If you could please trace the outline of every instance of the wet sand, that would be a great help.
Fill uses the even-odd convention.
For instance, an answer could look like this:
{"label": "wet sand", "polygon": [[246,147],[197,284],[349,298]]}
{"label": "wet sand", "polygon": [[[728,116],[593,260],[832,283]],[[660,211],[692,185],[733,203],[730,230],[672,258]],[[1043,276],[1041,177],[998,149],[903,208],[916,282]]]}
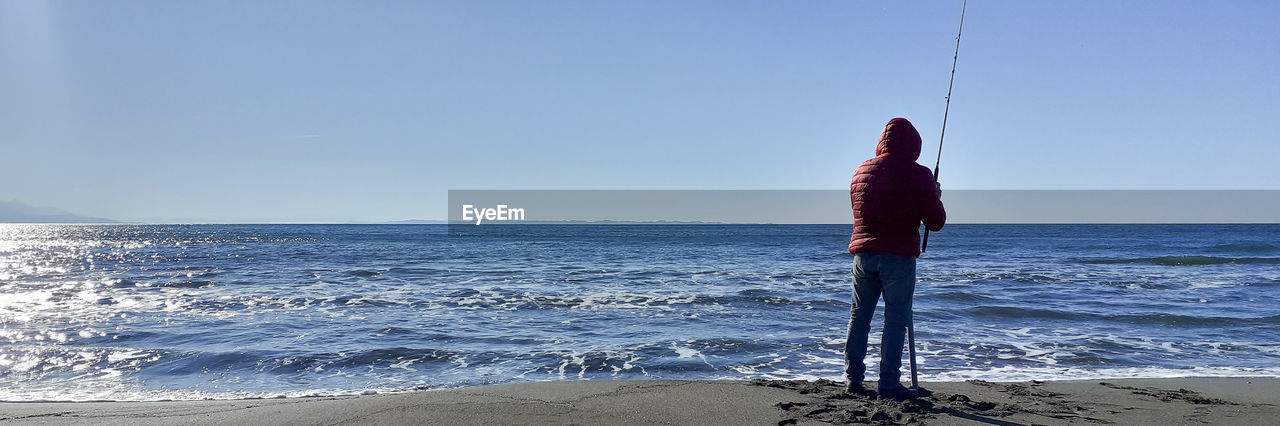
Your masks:
{"label": "wet sand", "polygon": [[543,424],[678,424],[767,425],[844,423],[981,424],[1280,424],[1280,378],[1175,378],[999,383],[979,381],[922,384],[933,394],[914,400],[898,401],[845,393],[843,384],[830,381],[588,381],[524,383],[384,395],[274,399],[146,402],[34,402],[0,403],[0,424]]}

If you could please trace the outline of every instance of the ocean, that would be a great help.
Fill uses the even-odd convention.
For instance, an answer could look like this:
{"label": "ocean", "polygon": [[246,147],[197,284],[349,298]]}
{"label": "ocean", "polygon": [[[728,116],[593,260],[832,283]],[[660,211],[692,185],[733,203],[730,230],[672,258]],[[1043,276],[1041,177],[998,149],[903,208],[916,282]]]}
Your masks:
{"label": "ocean", "polygon": [[[679,379],[840,379],[851,294],[849,225],[495,225],[459,227],[451,234],[447,225],[46,225],[0,224],[0,400],[159,400],[365,394],[543,380]],[[929,251],[920,259],[914,312],[922,381],[1211,376],[1280,376],[1280,225],[950,225],[931,236]],[[876,376],[880,316],[873,324],[868,380]]]}

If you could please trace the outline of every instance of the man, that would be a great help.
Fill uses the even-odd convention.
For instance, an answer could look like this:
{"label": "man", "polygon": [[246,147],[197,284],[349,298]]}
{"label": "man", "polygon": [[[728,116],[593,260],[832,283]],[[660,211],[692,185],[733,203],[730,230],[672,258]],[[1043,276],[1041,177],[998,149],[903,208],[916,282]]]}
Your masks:
{"label": "man", "polygon": [[861,394],[870,325],[879,297],[884,295],[885,311],[878,390],[881,398],[911,398],[917,396],[899,382],[905,330],[912,318],[912,301],[915,284],[916,259],[920,254],[919,226],[922,222],[931,231],[941,231],[947,217],[940,196],[941,190],[929,169],[916,163],[921,150],[921,137],[912,124],[904,118],[893,118],[885,127],[878,143],[875,157],[864,162],[855,170],[850,187],[854,226],[848,250],[854,255],[854,297],[845,351],[848,392]]}

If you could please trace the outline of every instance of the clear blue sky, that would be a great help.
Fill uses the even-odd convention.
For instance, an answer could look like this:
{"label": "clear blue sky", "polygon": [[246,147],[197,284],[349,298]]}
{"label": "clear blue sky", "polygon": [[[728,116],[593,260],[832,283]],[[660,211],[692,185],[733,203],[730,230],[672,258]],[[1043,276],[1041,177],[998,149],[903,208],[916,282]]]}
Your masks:
{"label": "clear blue sky", "polygon": [[[873,154],[875,140],[886,119],[901,115],[914,121],[927,142],[920,161],[931,166],[940,128],[960,2],[833,2],[583,1],[204,2],[200,1],[0,1],[0,138],[3,142],[0,197],[89,215],[134,221],[371,221],[443,217],[447,189],[825,189],[845,187],[855,165]],[[1062,2],[972,0],[968,6],[941,176],[947,189],[1280,189],[1280,19],[1280,1]]]}

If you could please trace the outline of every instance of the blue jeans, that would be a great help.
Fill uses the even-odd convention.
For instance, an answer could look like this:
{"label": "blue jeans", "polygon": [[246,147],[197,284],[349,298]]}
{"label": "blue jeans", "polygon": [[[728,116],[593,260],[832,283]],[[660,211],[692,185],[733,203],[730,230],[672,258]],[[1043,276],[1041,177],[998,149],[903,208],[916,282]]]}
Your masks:
{"label": "blue jeans", "polygon": [[864,360],[866,354],[871,321],[879,298],[883,295],[885,303],[884,327],[882,336],[879,388],[888,388],[898,386],[906,327],[911,322],[913,294],[916,280],[916,258],[885,253],[855,253],[852,273],[854,280],[853,304],[845,349],[846,365],[845,376],[852,383],[861,383],[866,370]]}

